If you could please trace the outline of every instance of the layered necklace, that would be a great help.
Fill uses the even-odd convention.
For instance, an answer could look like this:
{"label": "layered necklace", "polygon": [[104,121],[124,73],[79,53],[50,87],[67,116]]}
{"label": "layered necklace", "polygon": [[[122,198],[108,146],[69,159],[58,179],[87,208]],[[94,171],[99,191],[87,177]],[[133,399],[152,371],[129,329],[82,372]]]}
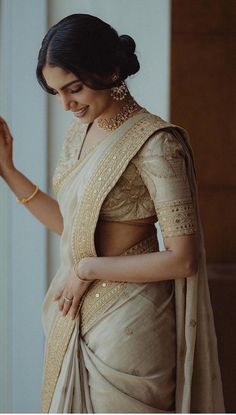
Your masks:
{"label": "layered necklace", "polygon": [[138,103],[131,97],[128,101],[114,117],[108,119],[102,118],[98,119],[97,122],[98,127],[101,128],[106,131],[110,131],[110,132],[115,130],[119,127],[136,112],[139,110],[144,109],[138,105]]}

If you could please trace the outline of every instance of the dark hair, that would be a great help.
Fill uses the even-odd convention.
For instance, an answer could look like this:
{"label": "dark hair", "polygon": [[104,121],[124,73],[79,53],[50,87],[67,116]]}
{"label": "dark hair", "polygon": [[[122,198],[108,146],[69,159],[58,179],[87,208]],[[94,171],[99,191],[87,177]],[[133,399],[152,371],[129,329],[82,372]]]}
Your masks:
{"label": "dark hair", "polygon": [[[118,85],[130,75],[134,74],[139,70],[140,66],[135,51],[136,46],[134,41],[129,35],[123,35],[119,36],[115,29],[97,17],[86,14],[73,14],[63,19],[53,26],[50,29],[44,38],[39,52],[36,73],[39,84],[49,93],[54,94],[54,92],[47,84],[42,72],[43,69],[46,64],[58,67],[75,74],[84,83],[92,89],[105,89]],[[114,82],[109,79],[118,68],[119,79]]]}

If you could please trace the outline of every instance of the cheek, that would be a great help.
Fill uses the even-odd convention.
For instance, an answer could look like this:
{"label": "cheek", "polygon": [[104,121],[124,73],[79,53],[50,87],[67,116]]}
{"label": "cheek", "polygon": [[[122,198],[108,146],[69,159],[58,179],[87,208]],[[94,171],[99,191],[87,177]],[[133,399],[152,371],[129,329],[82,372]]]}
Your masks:
{"label": "cheek", "polygon": [[[101,91],[99,91],[88,89],[87,88],[86,93],[84,93],[83,99],[86,100],[89,105],[102,106],[106,105],[109,100],[110,96],[110,92],[106,91],[107,92]],[[81,97],[82,99],[82,96]]]}
{"label": "cheek", "polygon": [[101,101],[101,99],[99,95],[93,92],[89,93],[87,95],[87,102],[91,105],[98,105]]}

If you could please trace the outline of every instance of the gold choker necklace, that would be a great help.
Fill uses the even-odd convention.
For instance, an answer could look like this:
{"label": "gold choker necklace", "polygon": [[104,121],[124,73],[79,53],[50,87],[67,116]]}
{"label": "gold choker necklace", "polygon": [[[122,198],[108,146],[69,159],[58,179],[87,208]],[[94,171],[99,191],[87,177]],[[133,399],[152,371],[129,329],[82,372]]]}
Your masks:
{"label": "gold choker necklace", "polygon": [[142,108],[136,103],[132,97],[127,103],[127,104],[123,106],[119,112],[113,117],[109,119],[98,119],[97,124],[98,126],[106,131],[113,131],[116,129],[135,113],[137,110]]}

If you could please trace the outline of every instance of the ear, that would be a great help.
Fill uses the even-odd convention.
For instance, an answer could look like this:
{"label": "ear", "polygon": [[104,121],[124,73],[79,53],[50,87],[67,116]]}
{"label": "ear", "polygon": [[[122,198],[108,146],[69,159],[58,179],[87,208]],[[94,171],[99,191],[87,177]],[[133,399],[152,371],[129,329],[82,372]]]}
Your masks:
{"label": "ear", "polygon": [[118,77],[117,73],[114,73],[111,78],[113,82],[116,82],[118,80],[119,76]]}
{"label": "ear", "polygon": [[114,72],[112,74],[111,78],[112,82],[117,82],[119,80],[120,74],[120,68],[118,67],[116,67]]}

